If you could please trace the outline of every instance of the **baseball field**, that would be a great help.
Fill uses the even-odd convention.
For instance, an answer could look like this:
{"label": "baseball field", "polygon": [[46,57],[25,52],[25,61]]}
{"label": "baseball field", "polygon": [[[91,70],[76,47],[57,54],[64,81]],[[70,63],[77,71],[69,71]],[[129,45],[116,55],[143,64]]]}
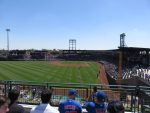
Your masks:
{"label": "baseball field", "polygon": [[29,81],[52,82],[71,83],[87,83],[94,84],[98,83],[97,74],[99,71],[99,66],[96,62],[86,61],[0,61],[0,80],[22,80]]}

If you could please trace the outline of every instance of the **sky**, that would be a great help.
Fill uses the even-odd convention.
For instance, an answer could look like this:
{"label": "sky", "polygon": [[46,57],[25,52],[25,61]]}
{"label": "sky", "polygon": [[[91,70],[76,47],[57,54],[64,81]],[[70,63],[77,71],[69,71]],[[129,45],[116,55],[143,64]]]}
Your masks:
{"label": "sky", "polygon": [[7,38],[6,29],[8,28],[10,29],[9,36],[9,44],[10,50],[15,49],[39,49],[37,50],[46,49],[69,49],[69,39],[76,39],[76,49],[83,50],[102,50],[117,49],[120,44],[120,33],[126,33],[125,42],[128,47],[135,47],[150,48],[150,0],[0,0],[0,49],[7,49]]}

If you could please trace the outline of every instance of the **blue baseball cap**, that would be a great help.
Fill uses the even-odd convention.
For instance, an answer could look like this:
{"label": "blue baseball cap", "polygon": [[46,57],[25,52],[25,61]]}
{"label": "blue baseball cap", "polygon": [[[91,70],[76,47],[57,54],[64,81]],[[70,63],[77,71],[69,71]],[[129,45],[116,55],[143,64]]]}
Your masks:
{"label": "blue baseball cap", "polygon": [[105,100],[107,97],[106,93],[104,92],[96,92],[96,94],[95,94],[97,98],[97,99],[101,100]]}
{"label": "blue baseball cap", "polygon": [[78,94],[76,90],[74,89],[70,89],[68,92],[69,95],[73,95],[78,96]]}

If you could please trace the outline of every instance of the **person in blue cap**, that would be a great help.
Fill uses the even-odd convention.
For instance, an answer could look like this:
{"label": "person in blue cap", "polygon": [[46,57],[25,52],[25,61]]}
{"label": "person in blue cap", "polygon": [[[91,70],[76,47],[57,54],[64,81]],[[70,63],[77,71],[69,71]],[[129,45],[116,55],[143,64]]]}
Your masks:
{"label": "person in blue cap", "polygon": [[95,102],[87,102],[85,105],[85,107],[88,112],[89,113],[106,113],[107,109],[107,104],[105,102],[107,98],[106,94],[103,92],[96,92],[95,94],[96,98]]}
{"label": "person in blue cap", "polygon": [[59,105],[59,108],[58,109],[60,113],[82,113],[82,108],[79,102],[75,100],[75,97],[78,96],[77,91],[74,89],[70,89],[68,92],[68,99],[63,102],[62,101]]}

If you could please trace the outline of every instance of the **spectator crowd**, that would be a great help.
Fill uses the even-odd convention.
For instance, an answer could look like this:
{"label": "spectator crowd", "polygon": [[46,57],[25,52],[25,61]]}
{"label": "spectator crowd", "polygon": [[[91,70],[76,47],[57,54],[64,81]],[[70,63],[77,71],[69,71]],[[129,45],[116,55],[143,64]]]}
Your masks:
{"label": "spectator crowd", "polygon": [[[65,100],[59,103],[58,109],[57,109],[51,105],[51,99],[53,91],[48,89],[44,89],[41,93],[41,103],[31,109],[30,113],[82,113],[83,108],[85,108],[88,113],[124,113],[124,108],[123,104],[119,101],[114,101],[108,102],[108,99],[106,93],[101,91],[93,90],[93,92],[84,104],[85,105],[81,105],[76,99],[77,96],[79,96],[77,90],[73,89],[69,89],[68,92],[68,98]],[[2,96],[0,96],[0,113],[25,113],[25,109],[20,105],[17,102],[18,98],[20,94],[20,91],[16,89],[12,89],[8,94],[8,97]]]}
{"label": "spectator crowd", "polygon": [[[150,82],[150,67],[146,67],[139,65],[141,66],[137,65],[132,65],[134,66],[130,65],[131,66],[124,65],[122,71],[122,79],[129,79],[135,76],[139,77],[144,80],[148,82]],[[116,80],[118,79],[118,66],[113,63],[105,61],[101,61],[98,63],[102,63],[105,67],[106,73],[112,78]]]}

